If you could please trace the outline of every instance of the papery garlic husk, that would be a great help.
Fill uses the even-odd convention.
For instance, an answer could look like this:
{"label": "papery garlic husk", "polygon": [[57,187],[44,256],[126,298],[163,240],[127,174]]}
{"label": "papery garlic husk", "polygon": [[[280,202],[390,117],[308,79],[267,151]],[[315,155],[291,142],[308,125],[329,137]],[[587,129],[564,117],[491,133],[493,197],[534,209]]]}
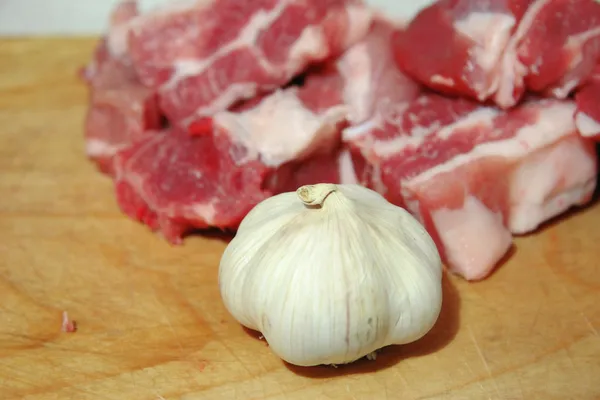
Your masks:
{"label": "papery garlic husk", "polygon": [[225,307],[239,323],[262,334],[274,353],[289,363],[300,366],[350,363],[388,345],[409,343],[421,338],[432,328],[440,312],[442,300],[442,264],[435,244],[422,225],[404,209],[390,203],[378,193],[358,185],[326,183],[301,187],[296,191],[273,196],[260,203],[246,216],[222,257],[219,269],[220,291]]}

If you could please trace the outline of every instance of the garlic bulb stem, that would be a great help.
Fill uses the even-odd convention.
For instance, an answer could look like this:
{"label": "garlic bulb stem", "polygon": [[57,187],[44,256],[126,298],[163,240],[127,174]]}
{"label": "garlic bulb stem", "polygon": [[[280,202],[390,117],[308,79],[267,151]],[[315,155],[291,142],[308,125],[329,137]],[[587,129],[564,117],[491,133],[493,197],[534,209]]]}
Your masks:
{"label": "garlic bulb stem", "polygon": [[308,206],[318,205],[321,206],[329,194],[337,190],[337,186],[335,184],[321,183],[323,184],[307,185],[299,187],[296,192],[298,196],[303,203]]}

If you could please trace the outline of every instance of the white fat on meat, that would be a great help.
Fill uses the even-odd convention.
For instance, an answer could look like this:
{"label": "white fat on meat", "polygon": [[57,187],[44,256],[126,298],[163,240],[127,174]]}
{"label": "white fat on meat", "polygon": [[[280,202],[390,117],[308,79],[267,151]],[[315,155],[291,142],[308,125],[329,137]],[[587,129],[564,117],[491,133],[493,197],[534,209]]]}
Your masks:
{"label": "white fat on meat", "polygon": [[508,227],[513,234],[522,234],[530,232],[538,228],[540,224],[564,212],[573,205],[581,205],[589,200],[595,188],[596,180],[596,161],[589,143],[577,135],[573,135],[544,150],[527,157],[518,167],[511,177],[510,192],[511,205],[509,214]]}
{"label": "white fat on meat", "polygon": [[569,96],[577,86],[581,84],[582,77],[584,77],[588,74],[581,72],[586,70],[591,66],[590,64],[596,62],[590,57],[584,57],[584,48],[585,44],[600,38],[600,27],[596,27],[569,37],[566,42],[563,50],[572,56],[568,67],[568,71],[549,91],[554,97],[563,99]]}
{"label": "white fat on meat", "polygon": [[387,20],[376,18],[368,35],[362,40],[351,47],[336,61],[336,67],[344,81],[343,99],[349,107],[348,121],[353,125],[359,125],[369,120],[373,123],[379,124],[388,119],[390,115],[399,112],[398,108],[417,98],[421,91],[421,87],[416,82],[404,75],[396,65],[389,43],[394,32],[399,29]]}
{"label": "white fat on meat", "polygon": [[489,128],[493,123],[493,119],[501,113],[497,108],[489,107],[482,107],[477,109],[473,112],[453,123],[440,128],[438,124],[433,124],[427,128],[420,126],[415,126],[414,130],[410,132],[405,136],[399,136],[390,140],[383,140],[374,142],[372,147],[373,153],[379,157],[385,158],[393,155],[408,147],[419,147],[423,142],[427,138],[434,132],[440,138],[445,139],[451,136],[457,130],[480,128],[484,130]]}
{"label": "white fat on meat", "polygon": [[340,179],[340,183],[345,184],[359,184],[358,180],[352,159],[350,151],[345,149],[340,152],[338,160],[339,175]]}
{"label": "white fat on meat", "polygon": [[347,48],[352,44],[356,43],[365,36],[365,34],[369,29],[372,24],[374,18],[377,18],[377,13],[371,8],[365,8],[362,4],[358,3],[359,4],[350,4],[346,6],[345,10],[348,16],[348,26],[351,28],[347,30],[347,34],[341,44],[343,48]]}
{"label": "white fat on meat", "polygon": [[517,49],[523,39],[528,33],[538,14],[545,7],[549,0],[535,0],[527,9],[520,21],[514,33],[505,46],[504,53],[500,63],[500,68],[494,95],[494,100],[500,107],[507,108],[515,105],[516,101],[514,94],[514,89],[523,85],[524,77],[528,74],[528,69],[518,60]]}
{"label": "white fat on meat", "polygon": [[[540,106],[540,112],[538,120],[533,124],[522,127],[515,136],[506,140],[487,142],[478,145],[468,153],[459,155],[446,162],[415,177],[410,181],[419,184],[433,178],[436,174],[454,170],[460,166],[476,160],[488,157],[503,157],[509,159],[518,159],[527,156],[536,150],[552,144],[562,138],[573,134],[576,130],[574,123],[575,104],[571,102],[564,102],[552,101],[550,105]],[[385,148],[382,144],[378,154],[385,154]],[[457,122],[454,126],[468,126]],[[473,114],[480,112],[476,110]]]}
{"label": "white fat on meat", "polygon": [[470,56],[473,58],[472,62],[485,71],[485,75],[493,77],[491,82],[473,81],[474,87],[478,95],[478,99],[482,101],[486,99],[496,90],[498,78],[496,74],[491,73],[497,66],[501,59],[504,50],[510,39],[512,30],[517,22],[512,14],[489,11],[485,12],[474,12],[470,13],[464,18],[456,21],[454,26],[457,31],[474,41],[477,45],[470,48]]}
{"label": "white fat on meat", "polygon": [[[293,73],[303,68],[306,59],[323,59],[330,52],[329,45],[329,39],[327,33],[322,25],[306,27],[300,36],[291,48],[289,54],[290,59],[287,65],[288,73]],[[339,43],[342,48],[346,48],[361,39],[369,29],[372,21],[372,11],[361,6],[352,5],[348,5],[345,10],[348,17],[348,26],[351,28],[347,30],[346,37]]]}
{"label": "white fat on meat", "polygon": [[567,98],[580,83],[580,78],[578,77],[568,80],[563,80],[561,85],[553,88],[549,90],[552,96],[559,99],[563,99]]}
{"label": "white fat on meat", "polygon": [[452,271],[459,274],[468,280],[478,280],[484,278],[495,266],[497,262],[508,250],[512,243],[512,236],[503,224],[501,214],[491,212],[480,200],[473,196],[467,196],[461,209],[444,209],[435,210],[431,216],[439,236],[444,245],[444,250]]}
{"label": "white fat on meat", "polygon": [[115,154],[126,146],[121,145],[121,146],[112,145],[106,141],[93,138],[90,138],[85,140],[85,149],[86,153],[89,157],[96,158],[108,158],[114,156]]}
{"label": "white fat on meat", "polygon": [[600,135],[600,122],[591,117],[583,112],[579,111],[576,115],[575,122],[578,130],[581,135],[585,137],[590,137]]}
{"label": "white fat on meat", "polygon": [[208,226],[214,226],[215,224],[217,213],[215,206],[216,201],[212,201],[207,203],[195,204],[186,208],[186,210],[183,210],[184,217],[192,219],[200,217]]}
{"label": "white fat on meat", "polygon": [[322,27],[318,26],[310,26],[305,28],[300,36],[291,48],[289,52],[290,61],[286,66],[288,73],[299,70],[304,62],[305,58],[318,59],[322,59],[326,57],[329,51],[326,37]]}
{"label": "white fat on meat", "polygon": [[377,128],[377,124],[375,120],[371,120],[364,123],[346,128],[342,132],[342,140],[345,142],[354,142],[365,141],[370,142],[373,140],[369,134],[373,130]]}
{"label": "white fat on meat", "polygon": [[339,133],[338,124],[346,118],[347,112],[347,107],[343,105],[332,107],[321,113],[317,113],[307,108],[297,96],[297,88],[290,88],[285,90],[278,90],[264,99],[255,107],[249,110],[235,113],[226,111],[215,115],[213,122],[217,132],[225,132],[233,142],[242,144],[248,151],[247,156],[242,159],[236,160],[236,164],[243,164],[252,159],[258,159],[268,166],[277,167],[287,162],[300,160],[310,155],[316,151],[323,152],[334,147]]}
{"label": "white fat on meat", "polygon": [[200,118],[212,115],[226,109],[238,99],[248,99],[253,97],[257,92],[258,83],[250,82],[238,83],[234,85],[229,85],[223,90],[218,90],[216,85],[211,85],[214,93],[219,93],[221,94],[208,105],[201,108],[201,112],[194,114],[187,118],[184,118],[181,122],[183,126],[187,126]]}
{"label": "white fat on meat", "polygon": [[128,50],[127,41],[128,27],[123,25],[119,26],[112,27],[107,37],[107,47],[112,57],[116,58],[120,58],[126,55]]}
{"label": "white fat on meat", "polygon": [[348,118],[351,123],[359,123],[367,119],[372,116],[373,91],[372,80],[372,75],[375,68],[374,61],[369,55],[369,50],[366,42],[362,42],[350,48],[338,61],[337,66],[346,83],[344,86],[343,96],[346,103],[352,106]]}
{"label": "white fat on meat", "polygon": [[431,83],[444,85],[445,86],[452,87],[456,84],[455,83],[454,79],[437,74],[435,74],[431,76],[430,81]]}

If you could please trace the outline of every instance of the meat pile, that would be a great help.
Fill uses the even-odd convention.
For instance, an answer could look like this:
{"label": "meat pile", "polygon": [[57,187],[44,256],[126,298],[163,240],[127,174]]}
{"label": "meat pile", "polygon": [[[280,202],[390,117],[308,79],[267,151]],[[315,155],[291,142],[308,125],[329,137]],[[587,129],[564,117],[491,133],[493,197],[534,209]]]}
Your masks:
{"label": "meat pile", "polygon": [[595,142],[600,135],[600,4],[593,0],[442,0],[422,10],[413,20],[398,24],[358,0],[201,0],[170,3],[142,14],[134,1],[127,0],[114,8],[109,29],[83,73],[91,93],[85,131],[87,155],[115,182],[116,199],[122,211],[177,245],[190,231],[212,227],[235,230],[245,215],[262,199],[314,182],[356,183],[370,187],[417,216],[434,238],[449,270],[471,281],[485,278],[509,250],[513,235],[535,231],[541,224],[571,208],[589,203],[596,185],[597,165]]}

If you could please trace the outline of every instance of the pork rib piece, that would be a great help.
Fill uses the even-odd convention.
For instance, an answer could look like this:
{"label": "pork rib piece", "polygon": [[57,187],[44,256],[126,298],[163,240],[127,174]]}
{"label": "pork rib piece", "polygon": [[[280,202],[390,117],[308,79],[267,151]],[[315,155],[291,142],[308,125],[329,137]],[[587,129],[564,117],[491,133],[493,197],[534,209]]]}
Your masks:
{"label": "pork rib piece", "polygon": [[143,84],[159,89],[161,106],[170,121],[186,126],[194,120],[228,109],[240,100],[249,99],[260,93],[272,91],[288,82],[311,65],[339,54],[366,34],[371,22],[371,11],[359,0],[264,0],[248,1],[226,0],[195,0],[197,1],[174,2],[132,19],[127,25],[128,43],[116,50],[129,53]]}
{"label": "pork rib piece", "polygon": [[395,202],[405,206],[422,221],[436,242],[450,270],[469,280],[478,280],[486,277],[511,246],[513,234],[522,234],[533,231],[542,223],[574,206],[588,203],[596,184],[596,156],[593,143],[579,135],[574,124],[575,105],[572,101],[528,98],[519,106],[509,111],[483,106],[465,99],[453,99],[435,94],[424,94],[410,105],[398,119],[387,124],[384,129],[370,129],[352,128],[356,134],[351,138],[355,153],[363,157],[370,174],[358,173],[370,177],[370,183]]}
{"label": "pork rib piece", "polygon": [[566,97],[589,76],[600,54],[600,4],[594,0],[499,0],[494,2],[485,0],[441,0],[421,11],[410,23],[405,31],[397,34],[394,40],[394,45],[398,63],[405,72],[428,87],[446,94],[460,95],[481,101],[491,100],[503,108],[513,107],[522,98],[526,90],[562,99]]}
{"label": "pork rib piece", "polygon": [[[85,139],[86,153],[96,164],[101,171],[110,175],[114,174],[113,158],[116,153],[150,132],[160,128],[161,124],[161,114],[158,107],[158,97],[154,90],[143,86],[126,58],[109,53],[110,34],[98,43],[93,59],[83,70],[83,77],[88,85],[90,96],[90,101],[85,121]],[[118,28],[137,15],[134,2],[123,2],[115,9],[111,18],[111,32],[118,32]]]}
{"label": "pork rib piece", "polygon": [[288,87],[233,110],[215,114],[212,125],[213,134],[191,134],[176,127],[164,132],[152,134],[118,154],[115,163],[117,167],[116,189],[118,202],[123,212],[162,234],[170,243],[180,243],[188,231],[212,227],[236,229],[243,218],[258,202],[293,185],[329,180],[354,179],[352,167],[348,154],[339,148],[340,131],[346,118],[345,108],[341,103],[341,79],[335,74],[322,73],[309,76],[302,87]]}
{"label": "pork rib piece", "polygon": [[593,137],[600,140],[600,63],[595,69],[594,74],[576,94],[575,97],[577,105],[576,124],[580,134],[586,137]]}

